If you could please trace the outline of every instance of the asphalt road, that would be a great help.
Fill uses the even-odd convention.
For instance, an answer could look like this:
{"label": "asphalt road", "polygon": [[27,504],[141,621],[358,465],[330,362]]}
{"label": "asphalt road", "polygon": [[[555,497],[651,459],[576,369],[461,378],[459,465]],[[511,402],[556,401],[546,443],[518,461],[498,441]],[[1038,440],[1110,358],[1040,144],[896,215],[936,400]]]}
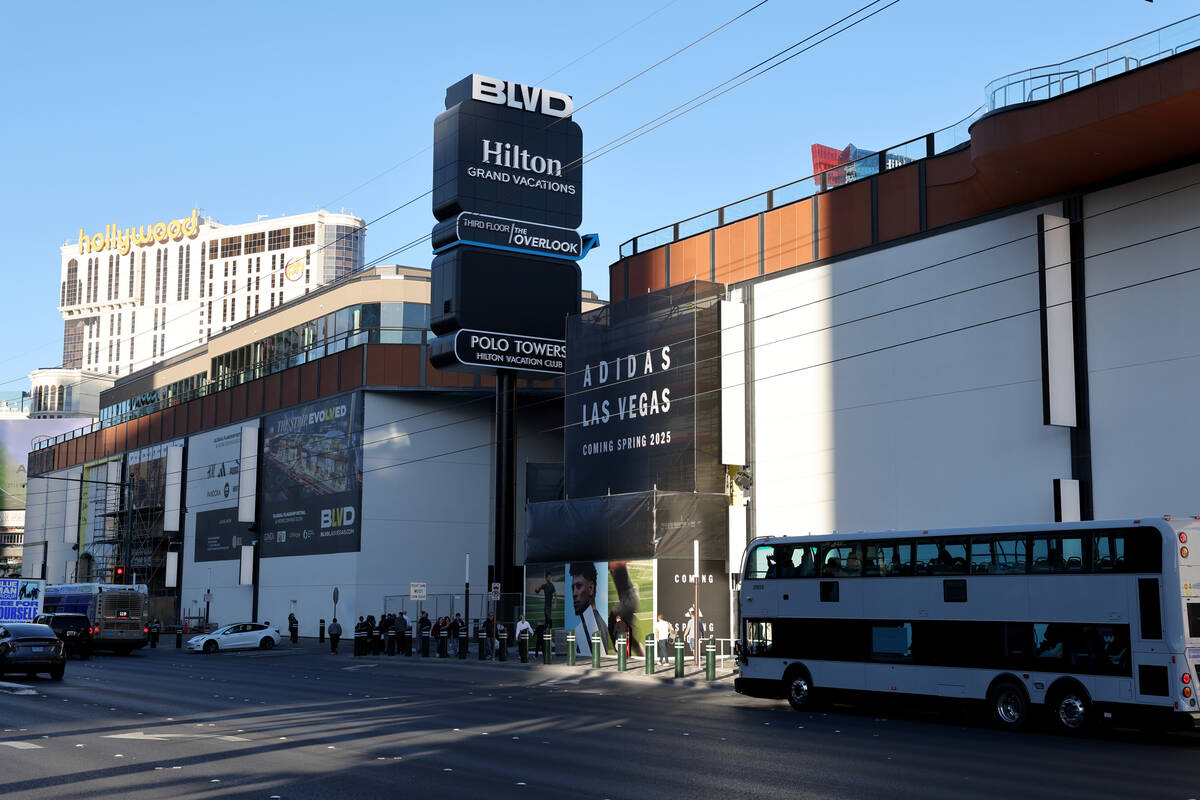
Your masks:
{"label": "asphalt road", "polygon": [[17,798],[344,798],[407,797],[701,798],[786,797],[857,798],[1200,798],[1200,735],[1107,731],[1078,740],[1040,732],[1005,734],[958,713],[934,715],[880,708],[797,714],[783,703],[739,697],[722,685],[676,685],[638,675],[592,674],[566,668],[392,659],[358,660],[303,649],[202,656],[166,649],[69,662],[66,681],[7,679],[35,687],[37,695],[0,694],[0,797]]}

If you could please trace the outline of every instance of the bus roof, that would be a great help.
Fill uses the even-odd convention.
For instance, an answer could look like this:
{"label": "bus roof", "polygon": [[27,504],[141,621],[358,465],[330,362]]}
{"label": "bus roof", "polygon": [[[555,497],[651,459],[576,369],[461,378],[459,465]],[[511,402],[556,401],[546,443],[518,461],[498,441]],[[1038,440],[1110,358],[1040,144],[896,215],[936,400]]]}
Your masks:
{"label": "bus roof", "polygon": [[115,592],[119,591],[148,593],[148,588],[146,584],[127,585],[90,582],[88,583],[80,583],[49,585],[45,587],[46,594],[98,594],[104,592]]}
{"label": "bus roof", "polygon": [[1018,525],[988,526],[917,530],[862,531],[855,532],[843,531],[823,534],[768,536],[757,537],[749,545],[784,542],[791,543],[878,539],[882,540],[948,536],[977,535],[990,535],[1027,532],[1089,530],[1149,526],[1177,532],[1192,526],[1200,526],[1200,516],[1167,516],[1117,520],[1093,520],[1077,522],[1040,522]]}

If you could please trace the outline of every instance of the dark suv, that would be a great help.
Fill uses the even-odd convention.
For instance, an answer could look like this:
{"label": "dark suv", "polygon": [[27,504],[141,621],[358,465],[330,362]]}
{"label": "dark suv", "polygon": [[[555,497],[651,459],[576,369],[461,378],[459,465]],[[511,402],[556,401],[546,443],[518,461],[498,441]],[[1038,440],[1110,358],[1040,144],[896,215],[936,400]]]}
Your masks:
{"label": "dark suv", "polygon": [[36,618],[36,623],[49,625],[64,645],[64,653],[67,658],[76,653],[82,660],[90,657],[93,651],[94,637],[94,630],[87,615],[63,613],[65,614],[44,614]]}

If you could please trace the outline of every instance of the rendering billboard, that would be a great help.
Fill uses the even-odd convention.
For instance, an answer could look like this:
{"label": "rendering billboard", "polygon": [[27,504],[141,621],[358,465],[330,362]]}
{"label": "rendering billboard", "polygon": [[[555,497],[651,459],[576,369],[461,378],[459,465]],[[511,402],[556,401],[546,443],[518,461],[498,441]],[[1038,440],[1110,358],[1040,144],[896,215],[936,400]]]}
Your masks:
{"label": "rendering billboard", "polygon": [[28,457],[32,448],[41,440],[55,437],[79,427],[79,419],[13,419],[0,421],[0,511],[25,509],[26,499],[26,476]]}
{"label": "rendering billboard", "polygon": [[350,392],[267,416],[264,421],[262,478],[259,517],[261,521],[260,558],[350,552],[359,552],[360,546],[362,404],[360,396]]}

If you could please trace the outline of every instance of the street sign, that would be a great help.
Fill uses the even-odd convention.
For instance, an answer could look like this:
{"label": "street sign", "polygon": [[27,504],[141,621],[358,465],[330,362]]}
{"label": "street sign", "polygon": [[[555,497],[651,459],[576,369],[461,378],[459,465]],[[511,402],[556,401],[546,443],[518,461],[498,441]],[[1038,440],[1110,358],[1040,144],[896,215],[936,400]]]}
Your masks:
{"label": "street sign", "polygon": [[538,372],[562,375],[565,368],[566,340],[544,338],[466,329],[461,329],[451,335],[437,338],[431,345],[430,356],[432,364],[439,369],[472,372],[490,372],[498,369],[511,369],[526,372]]}
{"label": "street sign", "polygon": [[339,602],[339,587],[334,587],[332,591],[332,598],[335,605]]}
{"label": "street sign", "polygon": [[501,585],[498,581],[491,584],[491,599],[497,602],[500,598],[501,592]]}
{"label": "street sign", "polygon": [[410,590],[409,599],[423,601],[427,599],[427,582],[410,582]]}
{"label": "street sign", "polygon": [[207,603],[212,602],[213,596],[211,589],[205,591],[204,597],[204,601]]}

